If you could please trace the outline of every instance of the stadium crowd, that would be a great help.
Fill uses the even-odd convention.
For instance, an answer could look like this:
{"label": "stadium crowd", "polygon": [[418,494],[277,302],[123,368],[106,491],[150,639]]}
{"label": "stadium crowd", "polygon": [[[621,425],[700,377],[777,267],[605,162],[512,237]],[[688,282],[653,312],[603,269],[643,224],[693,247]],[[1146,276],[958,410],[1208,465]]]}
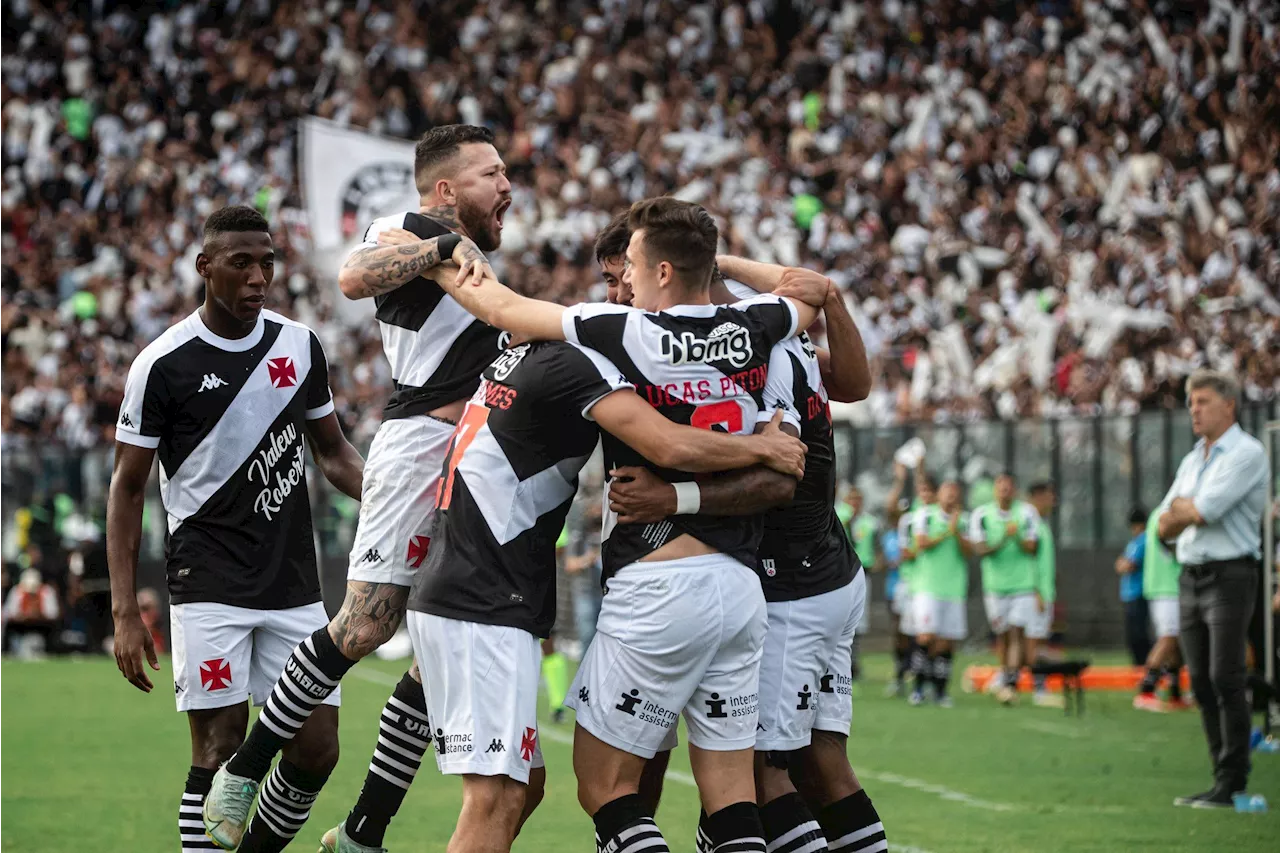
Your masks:
{"label": "stadium crowd", "polygon": [[330,352],[342,419],[358,441],[371,436],[390,382],[373,323],[346,328],[334,310],[333,270],[309,268],[306,220],[295,166],[295,118],[312,113],[382,134],[412,138],[433,124],[461,121],[493,125],[517,189],[506,225],[501,273],[518,288],[566,301],[600,296],[590,242],[611,213],[634,199],[667,191],[701,202],[722,218],[731,250],[770,260],[822,267],[847,291],[882,375],[862,416],[877,423],[1128,411],[1178,403],[1182,378],[1201,364],[1236,371],[1252,401],[1280,392],[1280,88],[1280,35],[1275,4],[1144,0],[1002,2],[773,2],[699,4],[661,0],[547,2],[171,2],[140,9],[108,0],[85,4],[6,1],[3,31],[3,428],[6,443],[54,437],[76,449],[109,442],[127,365],[136,351],[198,302],[198,224],[213,208],[238,201],[266,212],[284,249],[272,306],[317,328]]}

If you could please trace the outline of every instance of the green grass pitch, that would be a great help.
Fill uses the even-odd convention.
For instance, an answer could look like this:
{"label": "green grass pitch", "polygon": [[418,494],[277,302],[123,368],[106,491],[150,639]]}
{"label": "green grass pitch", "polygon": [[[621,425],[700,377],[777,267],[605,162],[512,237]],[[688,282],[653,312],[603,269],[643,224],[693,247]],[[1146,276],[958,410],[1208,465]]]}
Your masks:
{"label": "green grass pitch", "polygon": [[[1280,851],[1280,755],[1256,755],[1252,789],[1267,796],[1273,810],[1264,816],[1174,809],[1172,797],[1208,786],[1208,763],[1196,713],[1153,715],[1131,710],[1128,695],[1091,693],[1083,719],[1025,704],[1009,709],[996,706],[990,697],[959,695],[955,709],[919,708],[879,697],[890,662],[875,655],[856,699],[851,755],[884,820],[893,849],[923,853],[977,853],[1123,851]],[[166,660],[155,693],[146,697],[125,684],[109,659],[3,663],[0,757],[2,850],[59,853],[105,850],[176,851],[176,807],[189,759],[186,721],[174,711]],[[342,760],[292,850],[315,851],[320,833],[340,820],[358,793],[376,732],[376,714],[403,667],[371,660],[358,666],[343,683]],[[514,847],[531,853],[592,852],[592,826],[576,804],[568,743],[572,727],[545,724],[543,742],[549,773],[547,798]],[[385,843],[393,853],[443,852],[458,810],[460,782],[437,774],[430,754]],[[674,851],[690,851],[698,808],[684,749],[678,749],[658,819]]]}

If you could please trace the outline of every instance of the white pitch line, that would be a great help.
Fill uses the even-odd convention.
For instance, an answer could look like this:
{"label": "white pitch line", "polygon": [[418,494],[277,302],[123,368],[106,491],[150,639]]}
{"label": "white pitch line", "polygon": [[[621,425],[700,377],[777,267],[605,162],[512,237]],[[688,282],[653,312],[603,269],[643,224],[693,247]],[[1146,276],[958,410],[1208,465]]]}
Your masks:
{"label": "white pitch line", "polygon": [[[1015,806],[999,803],[989,803],[949,789],[894,774],[884,774],[861,771],[860,775],[878,781],[936,794],[944,798],[974,807],[1002,811],[1013,810]],[[369,682],[390,686],[400,683],[399,679],[375,669],[358,668],[351,671],[355,676]],[[573,742],[572,735],[543,724],[539,730],[539,736],[553,742],[571,746]],[[665,775],[666,779],[691,787],[696,787],[696,782],[691,775],[678,770],[668,769]],[[889,850],[893,853],[931,853],[923,848],[890,843]]]}

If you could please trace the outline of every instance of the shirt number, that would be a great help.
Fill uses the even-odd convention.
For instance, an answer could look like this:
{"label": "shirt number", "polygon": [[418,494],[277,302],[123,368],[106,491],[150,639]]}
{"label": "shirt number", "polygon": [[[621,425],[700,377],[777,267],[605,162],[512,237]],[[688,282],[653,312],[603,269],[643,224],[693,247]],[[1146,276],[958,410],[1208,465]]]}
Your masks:
{"label": "shirt number", "polygon": [[690,421],[691,426],[702,429],[712,430],[719,426],[731,434],[740,434],[743,428],[744,418],[741,405],[732,399],[719,402],[697,406]]}

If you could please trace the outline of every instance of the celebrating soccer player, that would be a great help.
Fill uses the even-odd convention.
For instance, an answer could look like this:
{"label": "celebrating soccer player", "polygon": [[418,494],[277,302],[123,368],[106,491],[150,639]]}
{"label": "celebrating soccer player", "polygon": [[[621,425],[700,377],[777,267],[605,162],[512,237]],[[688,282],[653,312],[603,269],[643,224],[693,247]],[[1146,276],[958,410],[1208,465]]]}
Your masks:
{"label": "celebrating soccer player", "polygon": [[[246,698],[262,705],[295,646],[328,621],[321,600],[305,471],[306,443],[327,479],[352,498],[360,496],[363,461],[343,435],[331,398],[325,354],[316,335],[308,327],[264,309],[276,258],[265,218],[248,207],[228,207],[208,217],[196,268],[205,284],[205,304],[141,351],[130,370],[116,428],[117,450],[108,503],[107,535],[117,662],[123,675],[145,693],[154,689],[143,662],[158,670],[153,641],[139,614],[135,584],[145,488],[156,454],[161,461],[161,495],[167,519],[166,553],[177,707],[189,716],[193,758],[178,816],[183,851],[239,844],[249,805],[231,814],[241,825],[229,833],[216,824],[207,837],[200,813],[216,770],[244,739],[249,713]],[[299,674],[309,688],[297,700],[313,710],[265,785],[257,816],[244,840],[246,850],[281,851],[306,819],[318,791],[337,761],[337,692],[309,667]]]}

